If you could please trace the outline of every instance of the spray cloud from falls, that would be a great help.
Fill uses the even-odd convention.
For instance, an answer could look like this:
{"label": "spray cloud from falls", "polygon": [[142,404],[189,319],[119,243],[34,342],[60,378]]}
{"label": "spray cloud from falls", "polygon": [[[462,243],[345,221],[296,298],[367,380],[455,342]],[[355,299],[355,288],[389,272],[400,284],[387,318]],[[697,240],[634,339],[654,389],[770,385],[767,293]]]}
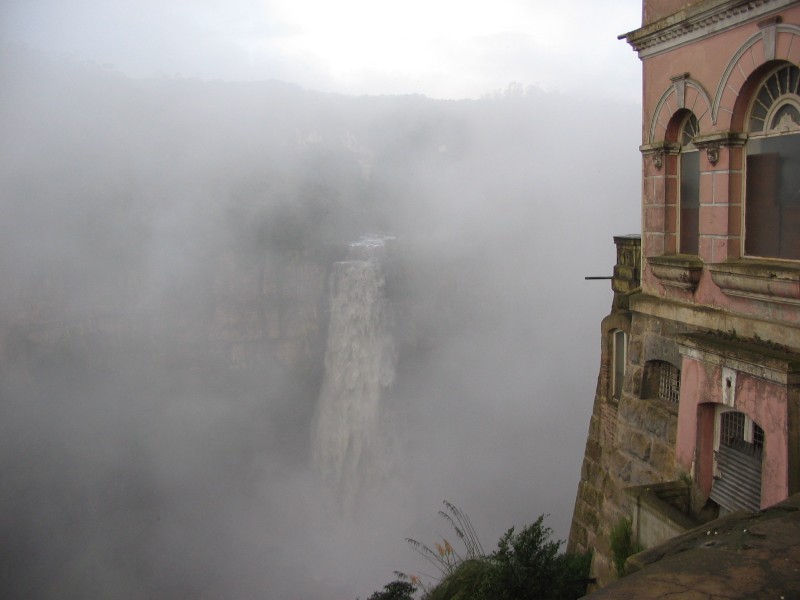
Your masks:
{"label": "spray cloud from falls", "polygon": [[[176,79],[132,80],[105,69],[5,47],[0,61],[1,197],[5,218],[0,225],[0,465],[4,474],[0,508],[6,570],[0,579],[1,596],[53,598],[251,597],[356,598],[381,587],[396,569],[414,571],[414,557],[401,540],[436,529],[436,511],[445,498],[467,511],[487,548],[506,530],[547,512],[558,537],[566,537],[596,375],[599,318],[607,311],[610,292],[582,276],[608,273],[613,261],[612,234],[634,231],[638,188],[637,124],[628,105],[592,104],[531,89],[473,101],[450,102],[414,97],[346,97],[312,93],[283,83],[229,84]],[[397,236],[382,247],[351,243],[376,230]],[[319,471],[335,484],[320,486]]]}

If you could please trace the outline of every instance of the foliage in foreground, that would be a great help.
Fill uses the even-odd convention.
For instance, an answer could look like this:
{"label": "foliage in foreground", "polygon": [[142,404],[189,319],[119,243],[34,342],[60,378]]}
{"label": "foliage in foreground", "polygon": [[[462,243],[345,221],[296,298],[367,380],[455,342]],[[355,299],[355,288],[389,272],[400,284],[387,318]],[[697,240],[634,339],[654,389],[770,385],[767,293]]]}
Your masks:
{"label": "foliage in foreground", "polygon": [[377,591],[370,596],[367,600],[414,600],[414,594],[416,590],[416,586],[412,583],[402,579],[398,579],[385,585],[383,591]]}
{"label": "foliage in foreground", "polygon": [[610,533],[610,543],[612,551],[614,564],[617,575],[621,577],[625,575],[625,565],[627,558],[641,551],[641,548],[633,541],[632,523],[630,519],[622,517],[612,529]]}
{"label": "foliage in foreground", "polygon": [[[418,587],[422,591],[422,600],[574,600],[585,595],[591,558],[589,554],[583,555],[558,553],[562,542],[551,540],[552,530],[544,525],[544,515],[517,533],[512,527],[500,538],[496,551],[485,555],[466,514],[453,505],[445,502],[448,512],[441,512],[465,547],[463,554],[458,553],[446,539],[435,545],[436,551],[414,540],[408,540],[412,547],[440,571],[441,579],[431,587],[425,587],[417,577],[398,573],[399,579],[385,586],[384,591],[373,594],[369,600],[410,600]],[[395,590],[402,590],[406,595],[389,595]]]}

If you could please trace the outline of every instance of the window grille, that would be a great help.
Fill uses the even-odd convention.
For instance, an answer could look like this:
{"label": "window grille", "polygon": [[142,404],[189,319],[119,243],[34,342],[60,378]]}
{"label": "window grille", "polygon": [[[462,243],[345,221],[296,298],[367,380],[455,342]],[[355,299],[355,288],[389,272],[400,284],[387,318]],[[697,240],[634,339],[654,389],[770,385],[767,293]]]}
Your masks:
{"label": "window grille", "polygon": [[719,416],[719,447],[714,451],[715,463],[714,476],[710,496],[726,513],[741,509],[750,510],[759,510],[761,503],[762,467],[764,436],[763,430],[743,413],[735,411],[724,411]]}
{"label": "window grille", "polygon": [[728,446],[732,446],[739,440],[744,441],[744,432],[745,414],[734,411],[722,412],[720,423],[720,444]]}
{"label": "window grille", "polygon": [[693,143],[693,138],[700,134],[698,121],[694,114],[690,114],[683,123],[681,134],[681,145],[687,146]]}
{"label": "window grille", "polygon": [[763,429],[754,423],[753,428],[753,444],[756,448],[763,449],[764,445],[764,439],[765,437]]}
{"label": "window grille", "polygon": [[680,369],[669,362],[660,360],[650,360],[645,364],[641,392],[642,398],[657,399],[672,404],[678,404],[680,393]]}
{"label": "window grille", "polygon": [[777,130],[783,127],[800,126],[798,107],[790,103],[800,95],[800,69],[793,65],[786,65],[776,71],[765,80],[757,93],[751,109],[750,118],[750,133],[759,133]]}
{"label": "window grille", "polygon": [[721,414],[720,421],[720,446],[729,447],[759,458],[763,452],[765,437],[763,429],[751,420],[747,419],[744,413],[733,411],[728,411]]}
{"label": "window grille", "polygon": [[661,362],[659,372],[659,387],[658,394],[659,398],[667,402],[678,403],[680,390],[680,370],[670,363],[666,362]]}

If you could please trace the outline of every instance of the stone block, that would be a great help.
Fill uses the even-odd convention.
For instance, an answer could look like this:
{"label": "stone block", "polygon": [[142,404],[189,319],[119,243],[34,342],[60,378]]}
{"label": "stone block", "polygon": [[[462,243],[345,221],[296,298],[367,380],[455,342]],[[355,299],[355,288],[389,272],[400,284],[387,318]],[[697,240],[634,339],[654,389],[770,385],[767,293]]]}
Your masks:
{"label": "stone block", "polygon": [[664,473],[669,473],[674,470],[675,462],[675,450],[674,445],[669,445],[655,440],[652,444],[650,462],[653,468]]}
{"label": "stone block", "polygon": [[576,519],[586,527],[591,530],[597,530],[600,520],[599,521],[597,510],[584,502],[578,502],[575,512]]}
{"label": "stone block", "polygon": [[728,217],[729,207],[726,205],[702,205],[700,208],[700,224],[701,232],[705,235],[728,235]]}
{"label": "stone block", "polygon": [[589,460],[584,459],[581,465],[581,481],[591,481],[593,475],[595,471],[595,463]]}
{"label": "stone block", "polygon": [[642,374],[643,370],[641,367],[637,366],[638,367],[632,368],[628,378],[629,385],[628,386],[629,390],[627,391],[635,398],[640,398],[641,396]]}
{"label": "stone block", "polygon": [[670,431],[677,428],[677,416],[673,414],[657,400],[624,399],[619,408],[620,422],[640,429],[652,434],[661,440],[669,440]]}
{"label": "stone block", "polygon": [[570,536],[570,545],[574,547],[578,552],[585,551],[589,548],[588,543],[588,533],[585,527],[576,527],[572,529]]}
{"label": "stone block", "polygon": [[659,472],[654,469],[647,463],[633,462],[631,469],[630,485],[639,485],[662,482],[666,478],[664,474]]}
{"label": "stone block", "polygon": [[602,449],[599,443],[595,440],[589,439],[586,445],[585,456],[591,460],[599,463],[602,455]]}
{"label": "stone block", "polygon": [[730,175],[726,172],[719,172],[713,174],[713,202],[716,204],[728,204],[731,200],[729,196],[729,181]]}
{"label": "stone block", "polygon": [[596,487],[585,482],[582,482],[582,484],[579,488],[579,494],[583,500],[589,505],[594,507],[598,507],[602,506],[604,498],[602,492]]}
{"label": "stone block", "polygon": [[613,492],[614,488],[618,486],[618,482],[614,482],[614,477],[625,484],[630,480],[631,466],[631,461],[629,457],[619,452],[615,452],[608,459],[609,471],[614,475],[606,482],[605,489],[607,496],[609,492]]}
{"label": "stone block", "polygon": [[639,365],[641,361],[642,344],[640,336],[631,336],[628,346],[628,359],[629,363],[635,365]]}
{"label": "stone block", "polygon": [[651,437],[643,432],[626,427],[620,428],[621,432],[618,437],[620,445],[629,453],[635,457],[645,461],[649,461],[651,456],[652,442]]}
{"label": "stone block", "polygon": [[678,221],[677,216],[677,207],[674,205],[668,205],[665,207],[664,228],[665,232],[675,234],[673,233],[677,233],[677,225]]}

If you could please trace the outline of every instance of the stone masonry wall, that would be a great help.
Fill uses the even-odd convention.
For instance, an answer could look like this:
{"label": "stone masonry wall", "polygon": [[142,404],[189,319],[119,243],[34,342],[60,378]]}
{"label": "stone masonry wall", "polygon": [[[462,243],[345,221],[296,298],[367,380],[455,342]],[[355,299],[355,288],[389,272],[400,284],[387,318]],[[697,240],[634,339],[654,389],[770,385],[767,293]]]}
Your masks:
{"label": "stone masonry wall", "polygon": [[[601,332],[602,345],[600,373],[588,435],[567,551],[580,552],[593,550],[592,572],[601,586],[614,579],[613,555],[609,541],[610,530],[623,518],[630,516],[629,499],[625,493],[626,487],[671,480],[677,477],[674,459],[677,424],[677,406],[656,398],[642,398],[642,384],[647,360],[678,361],[677,348],[671,338],[677,331],[676,323],[628,311],[628,299],[638,292],[632,279],[626,282],[617,275],[612,283],[616,291],[611,314],[602,321]],[[621,397],[614,400],[610,374],[613,370],[613,345],[614,331],[625,331],[627,340],[625,372]]]}

